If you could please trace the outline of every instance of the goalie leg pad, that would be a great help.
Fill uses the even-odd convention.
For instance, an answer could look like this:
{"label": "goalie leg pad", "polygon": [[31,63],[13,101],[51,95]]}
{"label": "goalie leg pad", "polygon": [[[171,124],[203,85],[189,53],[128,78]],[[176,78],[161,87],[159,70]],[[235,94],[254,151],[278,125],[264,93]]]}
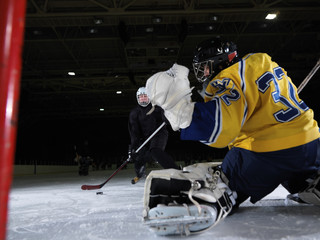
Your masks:
{"label": "goalie leg pad", "polygon": [[145,183],[144,204],[144,210],[143,214],[145,223],[154,231],[159,235],[188,235],[192,233],[198,233],[214,226],[231,212],[232,208],[235,203],[236,194],[230,190],[227,184],[227,180],[216,163],[202,163],[185,167],[183,170],[169,169],[153,171],[149,174]]}
{"label": "goalie leg pad", "polygon": [[198,233],[208,229],[214,225],[216,221],[217,215],[217,210],[215,207],[206,205],[200,205],[201,209],[200,215],[198,209],[195,205],[185,205],[169,206],[159,205],[156,207],[151,209],[148,214],[148,220],[144,223],[149,226],[157,235],[188,235],[192,233]]}
{"label": "goalie leg pad", "polygon": [[298,193],[299,198],[305,202],[308,203],[320,206],[320,169],[316,177],[312,179],[312,178],[307,180],[309,183],[308,187],[304,190],[302,192]]}

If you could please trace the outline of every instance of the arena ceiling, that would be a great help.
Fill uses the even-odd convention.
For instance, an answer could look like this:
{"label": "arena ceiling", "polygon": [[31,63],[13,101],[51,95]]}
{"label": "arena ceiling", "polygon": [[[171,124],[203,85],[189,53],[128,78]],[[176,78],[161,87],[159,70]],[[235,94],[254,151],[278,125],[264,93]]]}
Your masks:
{"label": "arena ceiling", "polygon": [[[252,52],[267,52],[288,71],[290,76],[298,86],[318,60],[320,53],[319,45],[320,37],[320,0],[146,0],[27,0],[22,78],[21,84],[20,121],[38,121],[42,119],[65,119],[114,118],[127,116],[130,110],[135,104],[135,92],[153,73],[167,69],[175,62],[185,65],[191,69],[191,62],[195,45],[205,39],[218,35],[233,41],[238,45],[240,55]],[[276,20],[265,20],[267,13],[278,13]],[[315,79],[308,87],[314,89],[320,86]],[[193,85],[197,85],[191,70],[190,79]],[[76,75],[67,75],[72,71]]]}

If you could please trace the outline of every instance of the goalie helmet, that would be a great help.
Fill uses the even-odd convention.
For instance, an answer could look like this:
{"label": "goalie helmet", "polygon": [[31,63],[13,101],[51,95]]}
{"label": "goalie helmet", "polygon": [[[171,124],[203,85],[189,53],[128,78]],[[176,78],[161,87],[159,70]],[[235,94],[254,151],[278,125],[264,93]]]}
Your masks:
{"label": "goalie helmet", "polygon": [[137,90],[136,95],[137,101],[140,106],[145,107],[150,103],[150,100],[145,87],[141,87]]}
{"label": "goalie helmet", "polygon": [[210,80],[222,70],[233,64],[238,61],[237,52],[237,48],[235,44],[231,42],[223,42],[220,38],[215,38],[209,39],[202,42],[197,46],[194,54],[193,63],[193,67],[195,75],[199,82],[204,82]]}

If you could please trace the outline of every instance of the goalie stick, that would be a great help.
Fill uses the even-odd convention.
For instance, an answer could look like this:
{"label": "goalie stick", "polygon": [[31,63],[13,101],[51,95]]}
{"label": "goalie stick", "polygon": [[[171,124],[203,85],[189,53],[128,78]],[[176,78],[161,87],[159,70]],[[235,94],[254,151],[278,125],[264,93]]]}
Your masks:
{"label": "goalie stick", "polygon": [[[121,166],[117,169],[114,172],[106,181],[100,184],[96,185],[82,185],[81,188],[83,190],[89,190],[100,189],[114,176],[125,166],[130,162],[130,155],[127,160],[121,164]],[[145,141],[136,151],[137,154],[152,138],[153,138],[155,134],[156,134],[160,131],[163,126],[165,126],[165,122],[163,122]]]}
{"label": "goalie stick", "polygon": [[303,81],[299,86],[297,90],[298,94],[299,94],[309,81],[315,73],[316,73],[320,66],[320,57],[316,64],[306,77]]}

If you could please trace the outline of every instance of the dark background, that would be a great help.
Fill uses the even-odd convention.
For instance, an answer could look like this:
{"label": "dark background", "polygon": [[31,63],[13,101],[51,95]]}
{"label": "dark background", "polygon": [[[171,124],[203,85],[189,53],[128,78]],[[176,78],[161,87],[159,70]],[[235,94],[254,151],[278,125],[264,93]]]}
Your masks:
{"label": "dark background", "polygon": [[[263,0],[195,1],[191,0],[179,1],[127,0],[119,1],[97,0],[27,0],[27,6],[19,118],[16,159],[16,164],[47,164],[72,165],[75,155],[74,144],[88,139],[93,157],[97,159],[103,158],[110,162],[122,161],[126,159],[129,140],[127,125],[129,111],[136,103],[135,92],[154,73],[168,69],[175,62],[186,66],[191,69],[189,77],[192,85],[199,87],[193,75],[191,63],[195,46],[202,40],[215,36],[221,36],[237,43],[240,57],[249,52],[266,52],[287,71],[294,83],[298,86],[315,65],[320,55],[319,45],[320,37],[319,33],[320,7],[319,1],[303,0],[289,1]],[[167,150],[178,160],[207,160],[223,158],[226,149],[213,149],[196,142],[180,142],[178,133],[171,131]],[[319,121],[318,89],[320,84],[318,71],[299,96],[315,111],[315,118]],[[278,12],[278,18],[272,21],[265,19],[266,13]],[[75,76],[68,76],[68,71],[75,71]],[[119,95],[115,92],[119,90],[123,92]],[[196,92],[193,97],[198,98]],[[103,107],[105,111],[98,111]]]}

